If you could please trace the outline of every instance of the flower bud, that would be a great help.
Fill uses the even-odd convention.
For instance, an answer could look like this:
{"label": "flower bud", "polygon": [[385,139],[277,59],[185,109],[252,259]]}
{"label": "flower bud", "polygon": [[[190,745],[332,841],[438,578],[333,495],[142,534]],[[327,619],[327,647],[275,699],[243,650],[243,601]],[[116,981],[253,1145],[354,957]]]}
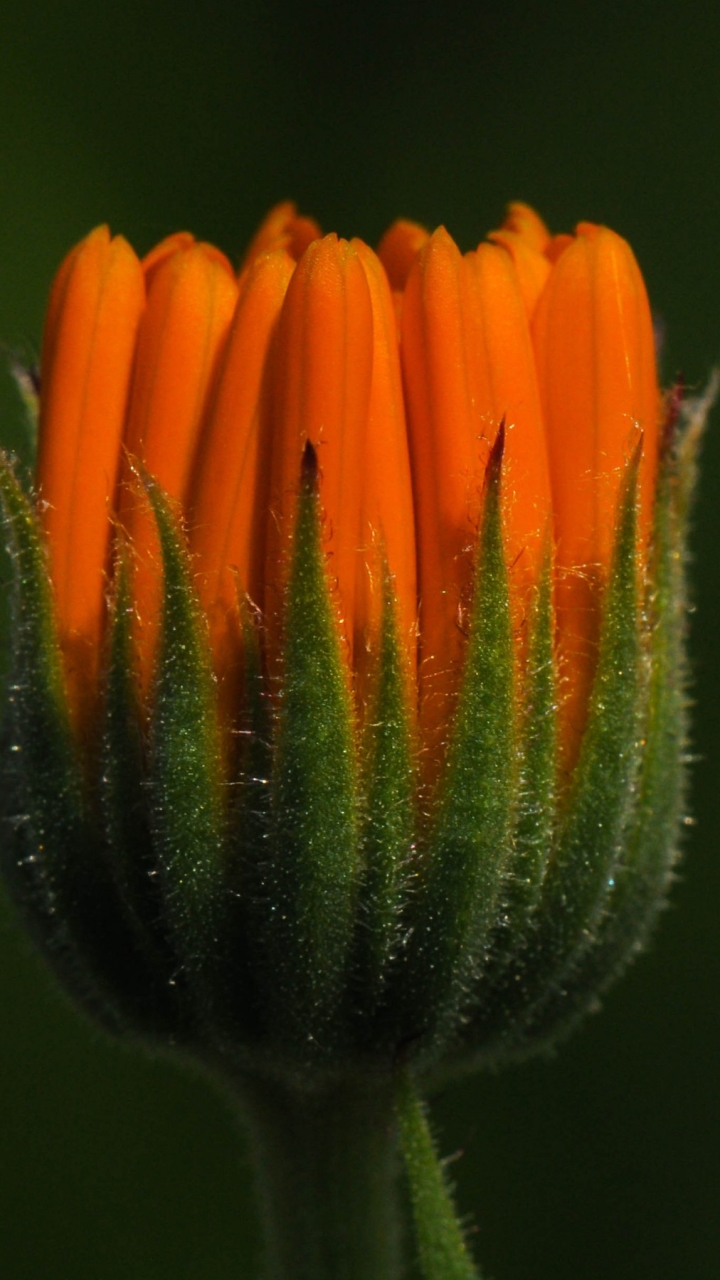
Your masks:
{"label": "flower bud", "polygon": [[223,255],[180,231],[139,261],[125,243],[96,230],[63,263],[51,295],[44,343],[36,503],[4,464],[0,484],[14,569],[12,669],[6,728],[7,876],[32,931],[64,983],[106,1027],[191,1056],[231,1079],[271,1078],[291,1088],[388,1079],[400,1059],[417,1075],[503,1062],[546,1046],[577,1020],[637,951],[664,899],[676,854],[685,755],[684,545],[698,424],[675,402],[662,430],[647,295],[631,249],[611,230],[582,222],[573,236],[552,237],[534,212],[516,203],[491,239],[463,256],[447,232],[396,222],[375,253],[360,241],[340,241],[284,203],[267,216],[237,278]]}

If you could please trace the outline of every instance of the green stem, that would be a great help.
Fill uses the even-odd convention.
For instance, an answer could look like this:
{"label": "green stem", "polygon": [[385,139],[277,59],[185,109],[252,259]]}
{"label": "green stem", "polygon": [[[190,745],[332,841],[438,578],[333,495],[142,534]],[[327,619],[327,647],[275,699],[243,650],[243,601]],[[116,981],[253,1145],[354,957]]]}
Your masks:
{"label": "green stem", "polygon": [[426,1110],[409,1073],[403,1073],[398,1078],[396,1104],[422,1276],[424,1280],[482,1280],[467,1247],[453,1201],[452,1192],[429,1127]]}
{"label": "green stem", "polygon": [[264,1081],[241,1086],[240,1096],[255,1152],[266,1223],[268,1280],[397,1280],[400,1273],[397,1137],[391,1090],[336,1087],[309,1094]]}

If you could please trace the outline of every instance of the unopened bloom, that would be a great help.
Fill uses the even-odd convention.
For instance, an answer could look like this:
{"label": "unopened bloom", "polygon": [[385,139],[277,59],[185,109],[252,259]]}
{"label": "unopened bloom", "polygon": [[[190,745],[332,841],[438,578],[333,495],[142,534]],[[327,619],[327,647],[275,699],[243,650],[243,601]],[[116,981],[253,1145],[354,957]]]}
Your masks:
{"label": "unopened bloom", "polygon": [[102,227],[68,255],[51,293],[43,350],[36,510],[6,471],[3,489],[17,571],[13,686],[8,717],[19,844],[8,872],[53,963],[107,1025],[179,1047],[229,1073],[267,1071],[290,1078],[390,1067],[399,1052],[422,1068],[523,1054],[572,1023],[635,951],[662,900],[675,854],[684,747],[682,557],[688,446],[658,390],[649,302],[632,250],[615,232],[589,223],[554,239],[527,206],[511,205],[504,225],[464,255],[445,230],[395,222],[377,248],[327,235],[287,203],[270,213],[237,272],[219,251],[180,232],[140,259]]}

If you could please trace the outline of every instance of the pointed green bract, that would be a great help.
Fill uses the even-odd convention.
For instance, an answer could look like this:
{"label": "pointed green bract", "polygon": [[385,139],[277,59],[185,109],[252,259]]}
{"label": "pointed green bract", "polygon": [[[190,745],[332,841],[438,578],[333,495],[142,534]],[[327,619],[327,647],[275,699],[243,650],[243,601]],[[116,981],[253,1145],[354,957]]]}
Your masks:
{"label": "pointed green bract", "polygon": [[552,604],[552,561],[549,553],[546,558],[530,631],[522,715],[520,780],[518,790],[517,817],[504,897],[503,927],[496,944],[501,953],[509,947],[514,951],[522,946],[539,900],[553,840],[556,816],[557,762],[557,691],[554,652],[555,619]]}
{"label": "pointed green bract", "polygon": [[226,830],[216,697],[206,630],[192,583],[187,553],[167,499],[152,480],[145,481],[159,535],[162,557],[163,587],[160,641],[152,699],[149,756],[149,780],[151,823],[156,855],[163,881],[166,911],[179,956],[206,996],[223,953],[228,909]]}
{"label": "pointed green bract", "polygon": [[630,466],[621,500],[613,563],[604,602],[598,666],[592,690],[588,719],[565,818],[543,888],[537,931],[530,948],[529,987],[536,988],[541,1001],[572,972],[602,916],[622,850],[623,835],[634,798],[641,748],[641,644],[637,544],[637,458]]}
{"label": "pointed green bract", "polygon": [[20,456],[28,467],[34,467],[37,449],[40,402],[39,391],[39,368],[35,362],[27,359],[20,352],[5,349],[3,353],[23,406],[23,415],[21,425],[21,438],[18,443]]}
{"label": "pointed green bract", "polygon": [[272,768],[272,716],[264,678],[258,619],[251,613],[247,600],[241,596],[239,603],[243,640],[244,668],[243,674],[244,704],[237,750],[234,755],[236,791],[232,804],[240,859],[243,864],[243,877],[249,876],[252,884],[250,896],[255,899],[259,887],[257,873],[261,862],[258,853],[268,839],[270,794],[269,780]]}
{"label": "pointed green bract", "polygon": [[[101,783],[101,800],[114,873],[128,909],[140,919],[147,914],[150,885],[148,877],[155,871],[145,780],[146,764],[134,667],[132,639],[132,603],[130,589],[130,574],[126,556],[121,555],[116,566],[107,676],[104,701],[103,764]],[[156,915],[158,907],[154,902],[153,910]]]}
{"label": "pointed green bract", "polygon": [[48,946],[73,950],[64,913],[55,916],[58,900],[65,898],[78,872],[73,864],[87,844],[79,764],[73,742],[54,618],[54,611],[45,552],[32,506],[17,482],[9,463],[3,459],[0,468],[0,488],[14,572],[14,584],[11,670],[7,711],[8,759],[13,799],[20,809],[13,821],[32,828],[25,842],[29,850],[43,850],[42,859],[31,851],[21,865],[11,867],[13,882],[28,886],[32,907],[51,921],[53,937]]}
{"label": "pointed green bract", "polygon": [[244,688],[247,711],[245,727],[251,747],[249,769],[255,768],[262,780],[266,782],[271,764],[269,742],[272,730],[268,699],[265,689],[259,631],[260,622],[253,613],[247,600],[242,596],[239,601],[244,651]]}
{"label": "pointed green bract", "polygon": [[453,1203],[451,1191],[431,1134],[425,1109],[408,1072],[398,1076],[396,1088],[396,1106],[404,1163],[409,1186],[413,1220],[423,1280],[482,1280],[466,1245]]}
{"label": "pointed green bract", "polygon": [[514,700],[514,657],[508,583],[502,533],[500,501],[500,471],[503,441],[501,435],[489,465],[470,628],[462,685],[426,861],[422,868],[408,981],[411,986],[408,1034],[420,1034],[428,1028],[434,1053],[443,1046],[471,1001],[474,987],[484,967],[492,932],[496,924],[508,858],[517,780],[516,716]]}
{"label": "pointed green bract", "polygon": [[154,846],[149,806],[146,754],[134,667],[130,573],[126,554],[121,554],[116,565],[103,715],[102,758],[99,798],[107,845],[106,861],[120,902],[137,947],[149,966],[153,978],[148,984],[159,1006],[166,1006],[161,1020],[176,1039],[180,997],[184,994],[182,978],[177,975],[178,964],[163,907],[160,869]]}
{"label": "pointed green bract", "polygon": [[498,990],[503,990],[509,973],[515,972],[531,939],[555,835],[557,786],[557,688],[554,649],[555,622],[552,593],[552,559],[549,547],[536,601],[531,615],[520,724],[520,762],[516,817],[511,853],[504,882],[500,922],[491,941],[487,965],[476,991],[476,1002],[482,1011]]}
{"label": "pointed green bract", "polygon": [[625,829],[631,813],[642,749],[640,716],[642,707],[641,633],[636,536],[637,457],[630,465],[621,497],[612,568],[604,597],[599,656],[582,748],[542,888],[530,939],[496,989],[484,996],[471,1036],[485,1046],[490,1057],[521,1051],[527,1039],[532,1044],[535,1026],[550,1002],[564,997],[568,981],[592,940],[605,911],[622,851]]}
{"label": "pointed green bract", "polygon": [[26,921],[50,964],[81,1005],[112,1032],[163,1033],[164,1009],[154,1000],[152,979],[117,902],[104,854],[102,836],[89,813],[78,749],[71,727],[44,547],[36,515],[5,460],[0,467],[0,491],[7,524],[14,571],[14,591],[10,687],[5,728],[9,744],[5,818],[17,837],[3,843],[6,876]]}
{"label": "pointed green bract", "polygon": [[365,772],[367,797],[364,814],[363,851],[364,870],[358,914],[359,960],[359,989],[363,994],[363,1005],[372,1008],[381,998],[393,961],[397,958],[403,931],[403,910],[407,902],[415,820],[415,773],[409,716],[408,674],[397,631],[395,600],[392,580],[385,564],[380,642],[374,688],[366,732],[367,756]]}
{"label": "pointed green bract", "polygon": [[679,823],[685,803],[687,724],[687,667],[685,641],[687,605],[684,591],[685,523],[676,506],[678,479],[674,466],[666,465],[660,478],[656,514],[648,607],[648,671],[649,687],[643,735],[645,747],[634,812],[625,837],[625,853],[608,914],[608,934],[613,918],[618,922],[612,931],[627,938],[632,921],[635,934],[631,949],[639,948],[657,911],[662,907],[677,854]]}
{"label": "pointed green bract", "polygon": [[663,908],[677,855],[679,824],[683,812],[686,775],[685,757],[687,728],[684,571],[686,524],[686,500],[683,493],[684,480],[672,455],[665,457],[659,480],[648,586],[646,641],[647,696],[641,735],[643,745],[642,760],[633,805],[622,840],[622,850],[612,877],[613,883],[601,919],[581,957],[577,957],[561,991],[533,1019],[534,1042],[538,1044],[567,1033],[642,946],[658,912]]}
{"label": "pointed green bract", "polygon": [[270,908],[267,931],[266,968],[269,1001],[276,1009],[282,1036],[295,1041],[307,1053],[322,1052],[338,1029],[330,1023],[343,995],[353,937],[359,870],[359,823],[353,713],[347,674],[324,565],[315,457],[307,447],[299,496],[284,614],[283,673],[279,700],[271,799],[271,847],[264,892]]}

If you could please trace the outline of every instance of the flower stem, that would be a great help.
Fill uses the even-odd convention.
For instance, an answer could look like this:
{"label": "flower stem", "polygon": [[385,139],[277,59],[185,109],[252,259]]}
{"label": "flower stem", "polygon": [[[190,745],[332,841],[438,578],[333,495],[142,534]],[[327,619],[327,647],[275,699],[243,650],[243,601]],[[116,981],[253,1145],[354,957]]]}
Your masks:
{"label": "flower stem", "polygon": [[401,1140],[409,1186],[421,1271],[424,1280],[482,1280],[466,1245],[443,1165],[439,1160],[428,1122],[425,1106],[419,1096],[409,1073],[403,1073],[398,1080],[396,1101]]}
{"label": "flower stem", "polygon": [[391,1089],[335,1086],[321,1092],[305,1093],[272,1083],[255,1081],[241,1086],[240,1097],[255,1151],[266,1230],[266,1274],[269,1280],[396,1280],[400,1273],[400,1219],[396,1184],[399,1166]]}

